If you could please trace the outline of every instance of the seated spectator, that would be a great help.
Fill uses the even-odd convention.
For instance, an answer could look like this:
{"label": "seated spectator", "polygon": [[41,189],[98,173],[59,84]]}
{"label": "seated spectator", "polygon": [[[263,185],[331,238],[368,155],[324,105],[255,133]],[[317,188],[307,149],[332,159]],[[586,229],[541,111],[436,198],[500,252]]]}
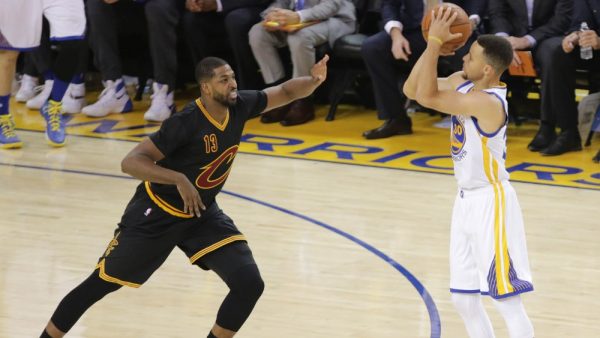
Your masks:
{"label": "seated spectator", "polygon": [[384,0],[382,4],[381,13],[385,30],[365,39],[361,51],[373,84],[374,93],[379,119],[385,121],[380,127],[364,132],[363,136],[368,139],[377,139],[400,135],[412,134],[412,122],[405,109],[406,97],[402,91],[402,87],[412,68],[424,50],[426,46],[421,30],[421,22],[424,10],[424,4],[422,0]]}
{"label": "seated spectator", "polygon": [[[287,45],[289,49],[293,66],[293,77],[307,76],[315,63],[315,47],[328,42],[332,47],[335,40],[344,35],[354,32],[356,19],[354,6],[352,2],[347,0],[276,0],[268,9],[263,12],[264,21],[253,26],[249,33],[250,45],[255,58],[259,65],[265,84],[269,86],[280,84],[285,80],[285,70],[277,49]],[[314,106],[311,96],[293,102],[285,106],[273,110],[262,115],[260,120],[264,123],[280,122],[284,127],[306,123],[314,118]],[[285,32],[285,25],[316,22],[294,32]],[[265,26],[267,22],[277,26]]]}
{"label": "seated spectator", "polygon": [[252,54],[248,39],[248,33],[252,26],[261,20],[260,14],[269,4],[270,0],[186,0],[186,6],[188,10],[184,15],[183,20],[185,36],[192,53],[193,65],[197,64],[200,60],[224,50],[232,53],[235,60],[232,64],[235,70],[239,89],[251,89],[260,88],[264,86],[258,72],[258,66]]}
{"label": "seated spectator", "polygon": [[[101,117],[113,113],[120,113],[132,110],[132,103],[126,92],[122,73],[118,42],[118,15],[133,14],[145,15],[147,26],[150,52],[153,66],[153,91],[151,107],[144,113],[144,120],[160,122],[168,118],[175,110],[173,91],[176,83],[177,57],[176,52],[177,26],[184,9],[184,0],[176,0],[126,1],[112,0],[87,0],[87,12],[89,23],[90,42],[94,55],[95,64],[100,71],[106,88],[101,94],[97,102],[83,108],[82,112],[86,115],[94,117]],[[133,19],[133,23],[140,21]],[[132,19],[128,16],[128,22]]]}
{"label": "seated spectator", "polygon": [[[516,51],[527,50],[532,51],[534,64],[540,73],[541,80],[544,81],[546,74],[552,70],[547,66],[552,58],[547,49],[547,40],[552,37],[563,36],[570,24],[574,0],[489,0],[490,33],[506,37],[515,51],[513,64],[517,65],[521,62]],[[523,78],[511,77],[506,73],[504,79],[507,83],[510,92],[509,103],[509,111],[516,115],[517,111],[522,112],[520,108],[525,106],[528,90]],[[538,151],[543,148],[534,147]]]}
{"label": "seated spectator", "polygon": [[[575,78],[577,69],[585,69],[596,74],[600,73],[600,0],[579,0],[574,3],[573,19],[567,37],[555,37],[548,39],[543,52],[547,53],[548,57],[542,77],[541,98],[542,105],[541,116],[541,125],[537,134],[529,146],[530,151],[539,151],[543,155],[551,156],[581,150],[581,136],[578,130],[578,114],[575,96]],[[581,59],[581,47],[591,47],[594,52],[590,60]],[[584,21],[590,29],[586,31],[579,31]],[[557,137],[555,130],[556,126],[560,128],[560,132]]]}

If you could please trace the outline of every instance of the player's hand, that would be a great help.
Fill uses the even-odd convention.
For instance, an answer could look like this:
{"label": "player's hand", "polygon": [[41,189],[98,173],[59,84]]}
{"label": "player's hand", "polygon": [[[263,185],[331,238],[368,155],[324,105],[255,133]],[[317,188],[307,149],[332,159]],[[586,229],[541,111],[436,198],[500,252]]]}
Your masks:
{"label": "player's hand", "polygon": [[[436,38],[442,41],[442,45],[447,42],[461,37],[463,33],[450,33],[450,27],[455,20],[458,15],[458,12],[452,10],[452,8],[448,6],[441,6],[437,11],[433,10],[432,11],[430,27],[428,33],[428,35]],[[439,41],[435,41],[434,43],[439,43]]]}
{"label": "player's hand", "polygon": [[330,57],[326,54],[323,58],[314,65],[313,66],[311,70],[311,75],[314,81],[319,85],[325,81],[327,74],[327,63]]}
{"label": "player's hand", "polygon": [[197,190],[193,184],[189,181],[185,175],[181,175],[181,178],[177,181],[176,185],[179,193],[184,203],[184,213],[201,217],[201,212],[206,209]]}
{"label": "player's hand", "polygon": [[408,61],[411,54],[410,43],[402,34],[400,30],[396,28],[392,28],[391,32],[390,32],[392,40],[392,46],[391,51],[393,56],[396,60],[400,60]]}
{"label": "player's hand", "polygon": [[579,43],[580,47],[591,47],[595,50],[599,49],[600,47],[600,43],[599,38],[595,30],[587,30],[585,31],[579,32]]}
{"label": "player's hand", "polygon": [[565,53],[571,53],[579,42],[579,32],[573,32],[562,39],[562,48]]}

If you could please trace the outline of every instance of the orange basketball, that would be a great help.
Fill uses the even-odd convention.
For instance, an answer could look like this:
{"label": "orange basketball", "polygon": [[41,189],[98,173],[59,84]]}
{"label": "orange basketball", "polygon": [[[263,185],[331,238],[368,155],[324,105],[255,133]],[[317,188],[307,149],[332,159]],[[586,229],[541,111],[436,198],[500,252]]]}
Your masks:
{"label": "orange basketball", "polygon": [[[466,42],[472,33],[471,23],[467,13],[458,5],[451,3],[444,3],[435,6],[433,9],[436,13],[440,7],[451,7],[453,10],[459,12],[455,20],[450,27],[450,33],[462,33],[462,37],[446,42],[442,47],[442,51],[447,52],[453,52],[465,45]],[[427,40],[432,13],[432,9],[428,9],[425,14],[422,21],[421,26],[423,37]]]}

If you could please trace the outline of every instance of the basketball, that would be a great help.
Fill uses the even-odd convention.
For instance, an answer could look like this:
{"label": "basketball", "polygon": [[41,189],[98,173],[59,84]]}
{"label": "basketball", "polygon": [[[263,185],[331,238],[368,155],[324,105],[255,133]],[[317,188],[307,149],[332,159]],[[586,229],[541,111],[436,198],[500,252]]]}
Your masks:
{"label": "basketball", "polygon": [[428,37],[428,33],[431,21],[432,11],[437,12],[440,7],[451,7],[455,11],[459,13],[450,28],[450,33],[462,33],[461,37],[446,42],[442,47],[442,52],[453,52],[465,45],[466,41],[468,40],[472,33],[471,23],[467,14],[460,6],[452,3],[443,3],[436,6],[431,10],[427,10],[423,18],[421,25],[422,33],[425,40],[427,41]]}

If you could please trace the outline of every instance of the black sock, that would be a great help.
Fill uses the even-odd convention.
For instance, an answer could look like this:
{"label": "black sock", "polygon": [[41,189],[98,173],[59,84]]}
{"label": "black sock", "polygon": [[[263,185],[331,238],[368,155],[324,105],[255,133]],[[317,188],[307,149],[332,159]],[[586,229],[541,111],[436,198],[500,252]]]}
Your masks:
{"label": "black sock", "polygon": [[40,337],[41,338],[53,338],[46,332],[48,331],[44,330]]}
{"label": "black sock", "polygon": [[208,338],[218,338],[211,332],[213,331],[210,331],[207,337]]}

